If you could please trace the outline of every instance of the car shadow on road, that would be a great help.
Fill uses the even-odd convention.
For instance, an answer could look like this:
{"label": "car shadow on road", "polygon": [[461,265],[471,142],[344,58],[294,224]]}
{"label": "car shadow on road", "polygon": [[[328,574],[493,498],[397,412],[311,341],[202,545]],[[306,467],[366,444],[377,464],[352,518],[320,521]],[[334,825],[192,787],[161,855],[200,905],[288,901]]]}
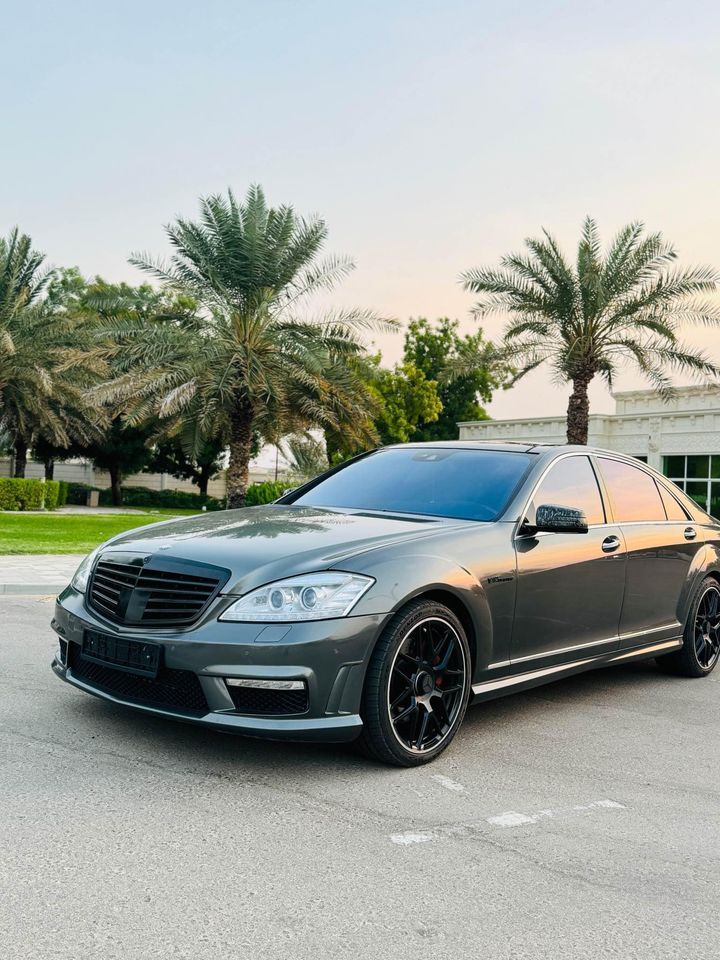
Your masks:
{"label": "car shadow on road", "polygon": [[[64,707],[71,713],[76,733],[79,725],[98,748],[140,763],[214,776],[291,778],[296,781],[341,774],[349,779],[398,775],[403,772],[376,764],[366,758],[351,744],[316,744],[262,740],[234,734],[225,734],[190,724],[144,714],[94,698],[72,696],[72,701],[64,701]],[[471,707],[456,741],[459,746],[472,751],[476,742],[479,750],[501,728],[522,727],[547,717],[550,708],[559,720],[565,715],[600,705],[620,709],[639,701],[657,702],[657,687],[679,682],[665,676],[651,663],[638,663],[588,672]]]}

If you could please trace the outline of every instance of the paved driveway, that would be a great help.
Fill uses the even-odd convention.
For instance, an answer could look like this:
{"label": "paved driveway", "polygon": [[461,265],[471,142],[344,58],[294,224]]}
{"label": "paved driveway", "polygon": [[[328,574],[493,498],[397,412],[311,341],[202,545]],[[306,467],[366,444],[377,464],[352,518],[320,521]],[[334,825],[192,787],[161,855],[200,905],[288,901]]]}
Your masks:
{"label": "paved driveway", "polygon": [[60,591],[70,580],[85,554],[31,555],[27,554],[17,555],[0,555],[0,594],[37,594],[41,595]]}
{"label": "paved driveway", "polygon": [[99,957],[104,960],[253,958],[387,960],[410,957],[557,960],[591,958],[714,960],[720,955],[720,725],[719,682],[671,680],[647,664],[601,671],[473,709],[452,749],[432,766],[408,771],[375,767],[344,749],[273,744],[239,739],[142,716],[102,703],[58,682],[48,668],[54,644],[47,626],[52,605],[38,598],[0,598],[0,952],[5,960]]}

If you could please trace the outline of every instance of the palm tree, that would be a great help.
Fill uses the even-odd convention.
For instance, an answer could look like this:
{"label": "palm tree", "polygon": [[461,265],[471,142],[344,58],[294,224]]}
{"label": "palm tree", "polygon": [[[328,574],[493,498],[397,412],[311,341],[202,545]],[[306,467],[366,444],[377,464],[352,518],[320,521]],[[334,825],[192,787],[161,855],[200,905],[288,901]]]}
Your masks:
{"label": "palm tree", "polygon": [[569,264],[554,238],[544,231],[541,239],[526,239],[527,253],[505,256],[498,268],[477,268],[462,274],[465,288],[481,295],[475,309],[477,317],[500,311],[511,315],[504,333],[504,353],[518,369],[515,380],[546,362],[550,364],[558,381],[573,383],[567,410],[567,442],[587,444],[589,411],[588,386],[596,376],[602,377],[611,389],[620,363],[630,361],[665,398],[672,394],[670,371],[717,376],[719,369],[705,354],[678,341],[679,328],[685,323],[720,324],[719,308],[703,296],[716,291],[720,275],[709,267],[675,268],[676,251],[659,233],[645,234],[643,224],[636,222],[622,228],[603,255],[596,222],[588,217],[584,222],[575,265]]}
{"label": "palm tree", "polygon": [[[84,355],[81,349],[85,340],[85,331],[78,318],[50,307],[43,298],[51,273],[42,269],[44,255],[33,249],[31,239],[14,228],[6,238],[0,238],[0,430],[11,438],[14,455],[14,475],[24,477],[28,448],[36,437],[55,444],[68,445],[72,439],[89,435],[95,430],[92,420],[102,421],[102,414],[90,412],[84,393],[93,372],[100,373],[105,369],[102,362],[92,350]],[[68,352],[72,344],[76,358],[69,361]]]}
{"label": "palm tree", "polygon": [[162,282],[168,291],[181,298],[187,309],[141,324],[122,316],[116,318],[112,332],[119,347],[114,362],[120,377],[97,394],[104,400],[123,404],[127,423],[140,423],[155,418],[183,423],[182,437],[191,436],[189,454],[208,438],[222,436],[230,449],[227,479],[228,508],[244,506],[254,436],[273,437],[314,426],[337,426],[362,422],[369,400],[368,391],[350,361],[364,351],[360,334],[380,324],[369,311],[347,310],[307,318],[298,313],[311,294],[329,290],[354,267],[346,258],[317,259],[327,236],[326,224],[316,217],[300,218],[290,206],[268,207],[261,187],[252,186],[242,203],[230,192],[201,199],[200,221],[178,220],[165,228],[174,252],[168,264],[137,254],[130,261]]}
{"label": "palm tree", "polygon": [[279,446],[293,476],[303,482],[312,479],[329,468],[324,444],[307,432],[303,434],[289,434]]}

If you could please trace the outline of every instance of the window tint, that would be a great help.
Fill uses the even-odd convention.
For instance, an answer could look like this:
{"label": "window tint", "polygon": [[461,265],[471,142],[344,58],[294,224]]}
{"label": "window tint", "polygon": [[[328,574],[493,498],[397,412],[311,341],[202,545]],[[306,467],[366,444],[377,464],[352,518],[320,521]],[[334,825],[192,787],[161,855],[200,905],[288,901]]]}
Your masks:
{"label": "window tint", "polygon": [[452,518],[487,521],[495,519],[505,506],[516,486],[528,469],[532,458],[524,453],[429,447],[399,447],[378,451],[319,481],[315,486],[287,502],[306,505],[421,514]]}
{"label": "window tint", "polygon": [[668,520],[675,520],[686,521],[688,518],[685,512],[676,499],[665,489],[661,483],[657,483],[665,509]]}
{"label": "window tint", "polygon": [[546,504],[566,506],[584,510],[588,524],[605,523],[603,506],[596,478],[588,457],[582,456],[575,456],[566,458],[553,465],[541,483],[533,499],[534,507]]}
{"label": "window tint", "polygon": [[601,470],[612,504],[615,522],[652,521],[664,521],[666,516],[662,501],[653,477],[634,466],[619,461],[601,458],[600,462]]}

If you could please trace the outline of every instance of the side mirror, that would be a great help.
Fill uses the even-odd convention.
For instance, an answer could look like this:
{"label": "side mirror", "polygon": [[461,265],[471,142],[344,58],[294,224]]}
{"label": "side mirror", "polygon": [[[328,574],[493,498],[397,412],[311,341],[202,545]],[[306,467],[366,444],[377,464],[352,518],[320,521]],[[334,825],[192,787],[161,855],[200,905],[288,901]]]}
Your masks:
{"label": "side mirror", "polygon": [[540,532],[588,533],[587,519],[584,511],[576,508],[559,505],[544,504],[537,507],[536,511],[535,524],[527,525],[528,531]]}

